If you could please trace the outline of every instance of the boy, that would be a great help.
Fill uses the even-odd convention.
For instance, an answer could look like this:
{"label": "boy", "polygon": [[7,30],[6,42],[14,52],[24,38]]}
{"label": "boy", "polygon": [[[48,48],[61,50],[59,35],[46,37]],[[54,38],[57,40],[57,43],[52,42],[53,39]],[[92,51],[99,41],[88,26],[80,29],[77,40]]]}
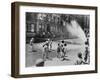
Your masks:
{"label": "boy", "polygon": [[86,63],[83,61],[82,53],[80,53],[82,52],[78,53],[78,59],[75,64],[75,65],[79,65],[84,64]]}
{"label": "boy", "polygon": [[65,43],[62,47],[62,54],[63,52],[62,59],[63,57],[62,61],[67,60],[69,60],[65,58],[67,57],[66,54],[66,48],[67,44]]}
{"label": "boy", "polygon": [[58,43],[57,52],[57,57],[60,58],[61,58],[61,54],[62,48],[60,43]]}
{"label": "boy", "polygon": [[85,60],[86,63],[89,63],[88,58],[89,60],[89,52],[88,47],[86,47],[84,60]]}
{"label": "boy", "polygon": [[46,40],[46,42],[43,46],[44,48],[44,52],[43,56],[44,62],[47,58],[48,59],[52,60],[49,58],[50,48],[50,41],[49,38],[47,42]]}
{"label": "boy", "polygon": [[31,38],[30,40],[30,44],[32,47],[34,40],[34,38]]}

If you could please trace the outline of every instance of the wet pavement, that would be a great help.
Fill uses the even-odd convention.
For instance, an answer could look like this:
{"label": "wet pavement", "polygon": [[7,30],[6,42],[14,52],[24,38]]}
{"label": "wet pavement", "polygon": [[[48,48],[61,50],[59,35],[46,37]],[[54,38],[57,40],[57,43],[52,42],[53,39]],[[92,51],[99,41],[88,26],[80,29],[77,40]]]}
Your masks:
{"label": "wet pavement", "polygon": [[[85,45],[83,44],[67,44],[66,51],[66,57],[67,55],[66,60],[62,61],[61,59],[57,58],[57,48],[58,42],[56,41],[54,42],[53,40],[52,46],[52,50],[49,54],[49,58],[53,60],[49,60],[45,61],[45,66],[57,66],[61,65],[59,66],[64,65],[75,65],[76,62],[78,58],[77,54],[78,56],[78,53],[82,52],[80,53],[84,54],[85,49]],[[26,44],[26,67],[30,67],[35,66],[36,62],[38,59],[42,59],[44,50],[43,45],[45,43],[34,43],[33,46],[32,46],[28,44]]]}

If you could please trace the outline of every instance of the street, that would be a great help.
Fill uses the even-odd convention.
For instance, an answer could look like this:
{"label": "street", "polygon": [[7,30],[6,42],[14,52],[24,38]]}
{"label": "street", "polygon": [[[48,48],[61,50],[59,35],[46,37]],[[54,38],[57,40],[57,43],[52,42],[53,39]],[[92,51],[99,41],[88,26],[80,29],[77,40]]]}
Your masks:
{"label": "street", "polygon": [[[66,51],[66,57],[67,55],[66,60],[62,61],[58,58],[57,57],[57,51],[58,41],[53,41],[52,44],[52,50],[49,55],[49,59],[50,58],[53,60],[49,60],[45,61],[45,66],[57,66],[61,65],[59,66],[64,65],[74,65],[76,61],[78,58],[77,54],[78,56],[78,52],[79,54],[81,52],[84,56],[85,46],[84,44],[67,44]],[[44,51],[43,48],[43,44],[45,43],[34,43],[33,46],[31,46],[28,44],[26,44],[26,67],[30,67],[35,66],[36,62],[38,59],[42,59],[42,55]]]}

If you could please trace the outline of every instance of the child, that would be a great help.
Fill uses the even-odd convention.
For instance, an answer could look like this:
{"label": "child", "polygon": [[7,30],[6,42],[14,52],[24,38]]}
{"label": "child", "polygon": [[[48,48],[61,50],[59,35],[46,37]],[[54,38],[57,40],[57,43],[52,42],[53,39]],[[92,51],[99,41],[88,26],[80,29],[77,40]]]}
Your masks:
{"label": "child", "polygon": [[66,50],[65,50],[67,46],[67,44],[65,43],[62,50],[63,54],[63,56],[64,58],[66,54]]}
{"label": "child", "polygon": [[75,64],[76,65],[80,65],[84,63],[82,56],[82,53],[78,53],[78,59]]}
{"label": "child", "polygon": [[32,47],[34,40],[34,38],[31,38],[30,40],[30,44]]}
{"label": "child", "polygon": [[65,43],[62,47],[62,54],[63,52],[62,57],[63,58],[62,61],[67,60],[69,60],[65,58],[68,57],[64,55],[66,55],[66,48],[67,44]]}
{"label": "child", "polygon": [[57,52],[57,57],[60,58],[61,58],[61,52],[62,50],[61,45],[62,44],[58,43]]}
{"label": "child", "polygon": [[46,59],[50,59],[51,60],[49,57],[50,49],[49,45],[50,47],[49,43],[50,45],[49,41],[50,40],[46,41],[46,43],[42,46],[44,47],[44,51],[43,58],[45,62]]}
{"label": "child", "polygon": [[44,48],[43,59],[45,62],[47,58],[48,60],[48,55],[49,49],[47,45],[43,46]]}
{"label": "child", "polygon": [[88,47],[86,47],[84,60],[86,60],[84,61],[89,63],[88,60],[89,56],[89,52]]}
{"label": "child", "polygon": [[48,39],[43,46],[44,48],[45,45],[49,47],[48,48],[50,51],[51,43],[50,39]]}
{"label": "child", "polygon": [[48,49],[52,50],[52,40],[50,40],[49,43],[50,48]]}

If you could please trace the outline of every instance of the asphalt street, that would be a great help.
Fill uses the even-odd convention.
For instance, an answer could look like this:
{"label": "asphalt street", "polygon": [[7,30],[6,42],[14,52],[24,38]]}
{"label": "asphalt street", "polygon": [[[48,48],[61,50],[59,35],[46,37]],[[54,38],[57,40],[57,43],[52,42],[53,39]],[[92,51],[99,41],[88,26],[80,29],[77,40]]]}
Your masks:
{"label": "asphalt street", "polygon": [[[60,60],[62,59],[58,59],[57,56],[57,48],[58,42],[57,41],[53,41],[52,44],[52,50],[49,54],[49,58],[53,59],[51,60],[49,60],[45,61],[45,66],[57,66],[61,65],[59,66],[64,65],[74,65],[76,62],[78,58],[77,54],[78,56],[78,52],[79,54],[81,52],[84,56],[85,46],[84,44],[67,44],[66,51],[66,57],[67,55],[66,60],[62,61]],[[44,44],[46,43],[34,43],[33,46],[32,46],[28,44],[26,44],[26,67],[30,67],[35,66],[36,62],[38,59],[42,59],[44,50],[43,45]]]}

